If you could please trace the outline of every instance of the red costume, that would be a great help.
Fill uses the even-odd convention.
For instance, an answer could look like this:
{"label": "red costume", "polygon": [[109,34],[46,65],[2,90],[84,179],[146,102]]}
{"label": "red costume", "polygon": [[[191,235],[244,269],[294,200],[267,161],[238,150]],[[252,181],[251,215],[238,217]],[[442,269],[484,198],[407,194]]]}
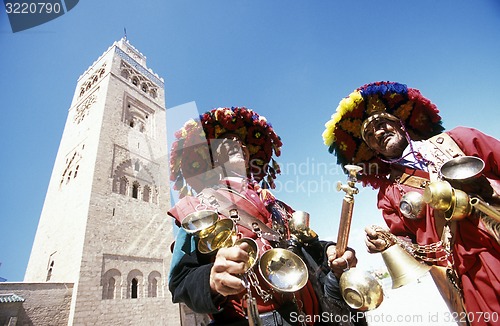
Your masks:
{"label": "red costume", "polygon": [[[500,195],[500,174],[498,164],[500,160],[500,141],[473,129],[460,127],[446,133],[452,138],[453,147],[441,148],[448,137],[433,137],[443,132],[444,128],[436,105],[422,95],[419,90],[396,82],[380,81],[361,86],[339,102],[336,111],[325,125],[323,140],[329,151],[337,156],[337,162],[343,166],[349,164],[361,165],[363,169],[358,179],[378,190],[378,205],[390,230],[394,235],[407,237],[416,245],[425,246],[423,252],[436,247],[427,245],[439,243],[442,235],[455,234],[451,239],[451,258],[448,249],[441,246],[431,257],[413,253],[426,261],[438,261],[450,266],[437,258],[448,259],[458,275],[468,316],[456,316],[460,319],[467,317],[473,325],[497,325],[500,321],[500,275],[500,263],[499,224],[482,216],[474,209],[471,215],[445,226],[445,212],[433,210],[428,204],[425,208],[425,217],[418,219],[405,218],[399,209],[403,195],[411,191],[422,193],[431,178],[423,169],[430,169],[433,183],[439,171],[435,169],[454,157],[464,154],[481,158],[485,163],[481,178],[487,177],[496,196]],[[429,143],[431,138],[438,142],[432,146],[414,149],[420,140]],[[453,300],[446,300],[450,307],[460,312],[457,297],[450,296]],[[400,144],[404,144],[405,136],[410,150],[408,154],[398,153]],[[489,193],[492,204],[495,198]],[[454,148],[453,140],[460,150]],[[411,177],[418,182],[410,182]],[[479,194],[475,190],[470,194]],[[445,287],[447,282],[441,282]],[[370,237],[369,242],[374,245]]]}
{"label": "red costume", "polygon": [[[180,240],[178,236],[174,255],[182,252],[182,260],[172,266],[169,286],[174,296],[174,302],[183,301],[195,311],[209,313],[217,323],[233,322],[245,319],[247,306],[243,306],[245,292],[230,296],[219,302],[219,306],[213,305],[209,287],[199,287],[206,282],[199,282],[199,278],[207,278],[207,285],[212,261],[215,255],[202,255],[196,249],[186,245],[191,239],[184,240],[183,243],[177,243]],[[268,226],[272,227],[270,208],[276,204],[271,202],[266,206],[260,196],[250,184],[246,190],[240,184],[236,191],[247,199],[239,202],[238,209],[247,210],[251,213],[258,212],[255,216]],[[295,299],[302,306],[302,310],[306,315],[313,316],[320,314],[320,308],[317,297],[309,281],[306,286],[295,293]],[[293,294],[282,293],[275,293],[272,299],[265,303],[252,287],[253,295],[257,300],[259,313],[264,313],[275,310],[279,310],[285,304],[291,304],[293,300]],[[179,201],[168,213],[175,218],[178,225],[186,215],[196,211],[196,207],[201,203],[197,197],[188,196]],[[243,237],[253,238],[257,243],[261,254],[266,250],[271,248],[268,242],[260,238],[252,231],[239,225],[238,230]],[[324,249],[325,243],[319,243],[313,252],[317,261],[324,261]],[[269,292],[269,288],[265,284],[264,280],[260,279],[260,286]],[[217,190],[222,194],[227,196],[229,192],[222,190]],[[289,208],[279,202],[282,207]]]}
{"label": "red costume", "polygon": [[[487,313],[498,318],[500,311],[500,245],[488,232],[476,213],[460,221],[458,220],[452,249],[455,269],[461,281],[465,304],[471,320],[472,325],[498,325],[498,321],[487,323],[480,313]],[[379,188],[378,199],[378,208],[382,210],[384,218],[392,233],[398,236],[406,236],[412,239],[412,242],[422,245],[438,242],[442,236],[436,232],[436,221],[431,208],[427,208],[426,217],[421,219],[409,219],[402,216],[399,209],[399,204],[403,195],[398,187],[402,187],[405,192],[423,190],[393,183],[386,183]],[[447,132],[466,155],[479,157],[486,163],[483,173],[489,180],[496,192],[500,194],[500,173],[498,164],[500,160],[500,142],[474,129],[460,127]]]}

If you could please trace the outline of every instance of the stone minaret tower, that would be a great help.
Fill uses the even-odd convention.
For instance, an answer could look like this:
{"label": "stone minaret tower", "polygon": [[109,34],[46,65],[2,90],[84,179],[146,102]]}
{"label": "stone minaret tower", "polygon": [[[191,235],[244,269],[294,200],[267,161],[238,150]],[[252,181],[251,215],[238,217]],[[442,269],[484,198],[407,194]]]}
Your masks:
{"label": "stone minaret tower", "polygon": [[52,282],[57,283],[74,283],[68,324],[129,325],[179,325],[179,307],[172,304],[167,284],[170,261],[170,245],[173,240],[171,219],[165,215],[169,207],[168,167],[164,81],[146,66],[146,58],[124,38],[112,45],[78,80],[50,181],[24,281],[32,283]]}

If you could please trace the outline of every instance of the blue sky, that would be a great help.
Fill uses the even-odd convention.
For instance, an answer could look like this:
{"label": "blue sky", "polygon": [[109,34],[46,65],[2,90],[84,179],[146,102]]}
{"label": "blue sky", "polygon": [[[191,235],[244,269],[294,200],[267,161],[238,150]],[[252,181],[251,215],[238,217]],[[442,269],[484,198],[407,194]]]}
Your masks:
{"label": "blue sky", "polygon": [[[284,168],[276,195],[298,209],[311,213],[311,226],[324,238],[336,239],[342,194],[335,190],[335,183],[346,180],[322,142],[321,133],[340,100],[360,85],[379,80],[397,81],[418,89],[440,108],[446,128],[463,125],[477,128],[500,139],[498,123],[500,78],[500,4],[495,0],[467,1],[446,0],[394,1],[343,1],[337,0],[287,1],[282,0],[222,1],[146,1],[84,0],[72,10],[51,22],[13,34],[3,6],[0,11],[1,107],[0,140],[4,153],[1,160],[0,216],[0,276],[11,281],[22,281],[28,260],[56,154],[78,77],[114,42],[123,37],[125,27],[129,41],[148,58],[148,66],[165,80],[167,109],[195,101],[200,112],[221,106],[247,106],[267,117],[283,140],[283,155],[278,159]],[[366,255],[362,242],[364,225],[384,224],[375,206],[375,191],[362,188],[356,199],[350,245],[357,249],[362,265],[369,267],[377,264],[381,258]],[[327,165],[327,173],[318,170]]]}

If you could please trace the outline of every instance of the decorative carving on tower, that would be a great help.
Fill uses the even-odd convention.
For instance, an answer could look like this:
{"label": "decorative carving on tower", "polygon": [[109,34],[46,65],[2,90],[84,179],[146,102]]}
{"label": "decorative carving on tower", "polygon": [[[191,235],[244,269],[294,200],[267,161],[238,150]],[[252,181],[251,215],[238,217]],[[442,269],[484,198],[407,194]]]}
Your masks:
{"label": "decorative carving on tower", "polygon": [[73,121],[78,124],[83,121],[83,120],[89,113],[89,111],[92,106],[97,100],[99,89],[101,87],[97,87],[84,101],[77,106],[75,112],[74,119]]}
{"label": "decorative carving on tower", "polygon": [[123,122],[131,128],[152,137],[154,136],[154,111],[142,103],[136,100],[129,96],[126,96],[124,103],[124,109],[122,119]]}
{"label": "decorative carving on tower", "polygon": [[113,174],[113,192],[134,198],[142,200],[142,201],[157,204],[158,202],[158,190],[153,175],[147,166],[139,159],[129,159],[120,163],[114,171]]}
{"label": "decorative carving on tower", "polygon": [[[120,68],[121,70],[120,75],[133,84],[135,86],[139,88],[145,93],[152,97],[154,99],[156,99],[158,95],[158,85],[153,82],[143,74],[145,71],[143,67],[142,73],[137,70],[132,67],[132,65],[122,60]],[[149,72],[147,75],[151,75]]]}
{"label": "decorative carving on tower", "polygon": [[104,75],[106,71],[106,63],[103,63],[100,68],[95,71],[82,85],[80,89],[79,97],[81,97],[95,85]]}
{"label": "decorative carving on tower", "polygon": [[86,145],[82,144],[75,149],[67,155],[66,160],[65,168],[62,173],[60,182],[59,186],[61,187],[69,183],[71,180],[76,178],[78,174],[80,166],[80,162],[82,158],[82,153]]}

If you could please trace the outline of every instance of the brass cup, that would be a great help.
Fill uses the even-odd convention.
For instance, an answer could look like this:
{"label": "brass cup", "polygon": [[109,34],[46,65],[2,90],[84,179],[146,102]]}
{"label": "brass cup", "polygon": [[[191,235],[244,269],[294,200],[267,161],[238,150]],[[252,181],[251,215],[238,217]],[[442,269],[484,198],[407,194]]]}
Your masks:
{"label": "brass cup", "polygon": [[212,232],[218,219],[218,215],[216,211],[210,210],[201,210],[188,214],[182,221],[181,226],[187,233],[191,234],[195,234],[202,238],[203,238]]}
{"label": "brass cup", "polygon": [[211,233],[202,238],[200,238],[198,244],[198,248],[199,252],[205,254],[209,254],[221,248],[233,246],[236,236],[235,226],[233,220],[229,219],[221,219],[215,223],[214,227]]}
{"label": "brass cup", "polygon": [[444,179],[451,182],[466,183],[471,181],[480,175],[484,168],[485,164],[483,160],[477,157],[471,156],[461,156],[448,161],[441,166],[440,172]]}
{"label": "brass cup", "polygon": [[308,213],[303,211],[295,211],[292,215],[292,217],[289,222],[289,227],[291,232],[294,233],[301,233],[305,231],[309,230],[309,223],[310,217]]}
{"label": "brass cup", "polygon": [[468,194],[463,191],[459,189],[454,189],[454,198],[452,206],[449,210],[445,212],[445,220],[460,220],[465,218],[471,214],[472,208]]}
{"label": "brass cup", "polygon": [[246,250],[249,256],[249,258],[247,262],[245,267],[245,271],[247,271],[254,267],[257,260],[259,251],[258,246],[255,240],[254,239],[245,237],[246,238],[241,238],[235,241],[234,246],[235,246],[239,245],[243,243],[247,243],[248,245],[248,249]]}
{"label": "brass cup", "polygon": [[423,194],[423,198],[424,202],[428,204],[433,208],[437,210],[447,211],[452,205],[453,193],[453,189],[448,181],[434,181],[429,184],[425,189]]}
{"label": "brass cup", "polygon": [[356,268],[352,268],[343,273],[340,278],[339,284],[343,298],[350,307],[362,311],[372,310],[378,307],[383,302],[383,288],[376,278],[370,273]]}
{"label": "brass cup", "polygon": [[410,191],[405,194],[402,198],[400,202],[399,207],[401,212],[406,218],[413,219],[418,219],[423,217],[425,212],[425,208],[426,206],[423,199],[423,195],[418,192],[414,191]]}
{"label": "brass cup", "polygon": [[277,291],[289,293],[297,291],[304,287],[308,280],[308,272],[307,267],[301,258],[290,250],[279,248],[274,248],[267,251],[260,257],[259,264],[259,270],[265,281],[270,287]]}

